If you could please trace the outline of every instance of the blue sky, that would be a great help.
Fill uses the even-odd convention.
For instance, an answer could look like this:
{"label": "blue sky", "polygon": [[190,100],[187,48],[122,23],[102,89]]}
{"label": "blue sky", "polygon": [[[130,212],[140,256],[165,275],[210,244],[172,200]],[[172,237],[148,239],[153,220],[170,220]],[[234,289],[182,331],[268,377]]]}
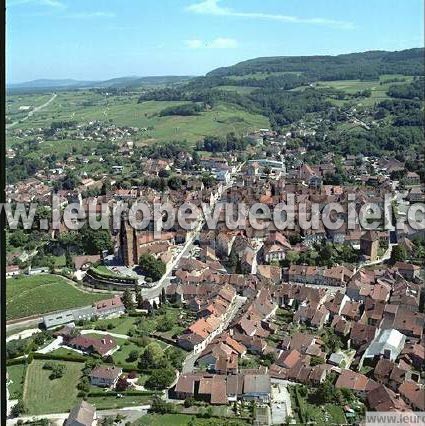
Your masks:
{"label": "blue sky", "polygon": [[396,50],[423,46],[424,34],[423,20],[424,12],[424,0],[7,0],[7,28],[6,51],[7,82],[18,82],[41,78],[68,78],[94,80],[133,75],[201,75],[219,66],[231,65],[239,61],[260,56],[334,54],[373,50]]}

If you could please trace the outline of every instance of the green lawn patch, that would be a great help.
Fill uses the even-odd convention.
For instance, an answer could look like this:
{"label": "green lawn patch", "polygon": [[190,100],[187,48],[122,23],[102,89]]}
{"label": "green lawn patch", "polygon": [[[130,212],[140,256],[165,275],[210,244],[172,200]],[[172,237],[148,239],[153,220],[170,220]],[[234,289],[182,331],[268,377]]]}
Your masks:
{"label": "green lawn patch", "polygon": [[34,360],[27,368],[26,378],[23,395],[24,402],[28,410],[28,413],[33,415],[64,412],[68,411],[76,404],[78,400],[76,387],[81,377],[81,371],[84,367],[84,363],[69,362],[61,361],[49,361],[49,363],[65,365],[65,371],[61,378],[51,380],[49,377],[52,371],[43,369],[43,365],[47,362],[44,360]]}
{"label": "green lawn patch", "polygon": [[[126,316],[120,316],[122,317],[107,319],[100,319],[94,322],[91,322],[83,327],[86,327],[84,328],[103,329],[106,331],[118,334],[128,335],[129,330],[134,330],[134,325],[137,318]],[[112,328],[109,327],[112,325]]]}
{"label": "green lawn patch", "polygon": [[92,404],[98,409],[117,409],[119,408],[150,404],[152,400],[152,395],[125,395],[124,393],[122,398],[113,395],[107,396],[88,396],[87,401]]}
{"label": "green lawn patch", "polygon": [[80,290],[68,283],[60,276],[45,274],[19,277],[6,280],[6,319],[9,320],[39,314],[89,305],[94,302],[106,298],[105,294],[93,293],[87,293]]}
{"label": "green lawn patch", "polygon": [[8,387],[9,391],[10,399],[18,399],[22,397],[24,382],[25,381],[26,363],[9,366],[7,368],[8,377],[10,382]]}

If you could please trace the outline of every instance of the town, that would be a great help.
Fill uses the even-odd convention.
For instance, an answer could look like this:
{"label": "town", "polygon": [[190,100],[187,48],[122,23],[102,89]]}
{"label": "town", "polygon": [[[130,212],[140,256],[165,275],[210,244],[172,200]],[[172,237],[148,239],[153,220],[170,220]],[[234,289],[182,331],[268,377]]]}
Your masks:
{"label": "town", "polygon": [[[336,56],[259,58],[214,70],[202,77],[152,77],[148,84],[127,78],[116,87],[105,82],[81,83],[81,87],[11,88],[7,96],[6,189],[6,356],[7,424],[90,426],[135,425],[362,425],[368,413],[386,412],[412,414],[425,411],[425,243],[424,222],[425,184],[423,118],[424,96],[423,48],[392,52],[376,51]],[[131,209],[144,205],[150,214],[161,204],[176,210],[189,206],[210,214],[187,215],[184,226],[180,214],[151,216],[141,228],[133,224]],[[282,221],[291,217],[291,226],[281,227],[273,214],[278,206],[287,206]],[[258,206],[254,222],[248,209]]]}

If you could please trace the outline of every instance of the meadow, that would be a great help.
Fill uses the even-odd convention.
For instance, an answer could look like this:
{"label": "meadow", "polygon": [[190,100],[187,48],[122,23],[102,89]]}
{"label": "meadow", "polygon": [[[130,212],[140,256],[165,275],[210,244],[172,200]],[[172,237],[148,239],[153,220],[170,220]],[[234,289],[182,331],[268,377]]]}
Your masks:
{"label": "meadow", "polygon": [[42,368],[46,360],[33,360],[27,369],[23,398],[24,402],[29,414],[41,414],[67,412],[78,402],[77,392],[78,394],[77,385],[81,376],[84,363],[70,362],[62,362],[50,361],[48,362],[66,365],[63,377],[51,380],[49,377],[51,371]]}
{"label": "meadow", "polygon": [[94,302],[105,298],[105,294],[88,293],[80,290],[67,283],[63,277],[45,274],[40,275],[12,278],[6,280],[6,319],[8,320],[60,310],[67,309],[89,305]]}
{"label": "meadow", "polygon": [[[393,75],[382,75],[379,80],[346,80],[324,81],[320,81],[315,84],[315,87],[319,89],[330,88],[343,91],[348,94],[352,94],[364,90],[371,90],[371,96],[367,98],[362,98],[357,101],[355,101],[358,106],[371,106],[377,103],[390,98],[386,93],[391,85],[403,84],[412,81],[413,77],[409,76]],[[330,99],[330,101],[336,105],[343,105],[349,101]],[[309,86],[301,86],[291,90],[296,91],[300,91],[304,90]],[[393,82],[391,80],[397,78],[402,79],[405,81]]]}

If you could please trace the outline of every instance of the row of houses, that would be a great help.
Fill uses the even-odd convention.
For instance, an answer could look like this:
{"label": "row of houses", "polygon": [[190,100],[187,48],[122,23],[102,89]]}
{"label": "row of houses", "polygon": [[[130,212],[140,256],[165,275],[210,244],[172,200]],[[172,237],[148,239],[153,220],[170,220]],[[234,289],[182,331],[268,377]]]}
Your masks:
{"label": "row of houses", "polygon": [[125,313],[125,307],[120,297],[115,295],[113,298],[103,300],[96,302],[91,306],[90,306],[63,311],[43,316],[43,326],[47,329],[73,322],[86,321],[96,317],[100,318],[112,315],[119,315]]}

